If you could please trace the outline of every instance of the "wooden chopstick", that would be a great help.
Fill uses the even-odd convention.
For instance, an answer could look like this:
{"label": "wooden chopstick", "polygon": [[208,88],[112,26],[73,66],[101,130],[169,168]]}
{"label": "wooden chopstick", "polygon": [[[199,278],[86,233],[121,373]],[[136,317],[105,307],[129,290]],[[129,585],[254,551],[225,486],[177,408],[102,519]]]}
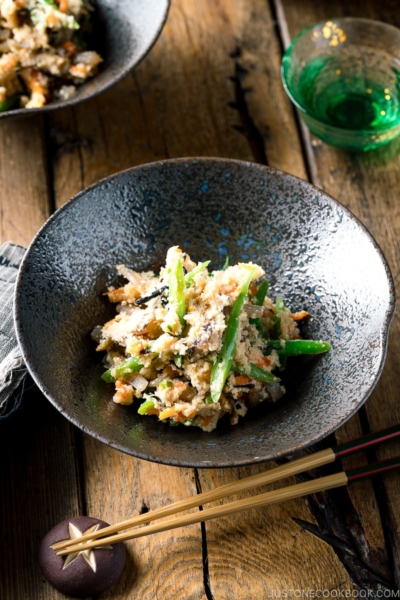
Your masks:
{"label": "wooden chopstick", "polygon": [[[110,535],[119,531],[146,523],[207,503],[269,483],[273,482],[334,461],[336,457],[356,452],[372,445],[389,440],[400,435],[400,424],[382,431],[372,433],[342,445],[321,451],[309,456],[301,458],[266,472],[258,474],[242,480],[225,485],[210,491],[197,495],[133,518],[102,529],[94,534],[89,534],[80,538],[80,544]],[[74,539],[56,543],[52,547],[56,550],[71,548],[75,543]]]}
{"label": "wooden chopstick", "polygon": [[76,540],[74,540],[74,545],[57,552],[57,555],[63,555],[72,552],[80,551],[107,544],[111,544],[152,534],[232,514],[236,512],[251,508],[254,508],[306,495],[327,489],[346,485],[348,480],[346,474],[343,472],[337,474],[275,490],[220,506],[214,507],[179,517],[179,518],[136,529],[135,530],[100,539],[83,544],[76,544]]}
{"label": "wooden chopstick", "polygon": [[[325,449],[312,455],[301,458],[264,472],[236,481],[206,492],[192,496],[166,506],[99,530],[93,534],[88,534],[79,538],[80,542],[96,539],[114,533],[180,512],[235,494],[243,492],[256,487],[274,482],[329,463],[334,461],[336,456],[332,449]],[[55,544],[51,547],[56,550],[69,547],[76,542],[73,540],[66,540]]]}
{"label": "wooden chopstick", "polygon": [[225,516],[249,509],[268,505],[347,485],[347,482],[400,468],[400,456],[392,459],[365,466],[348,472],[341,472],[306,482],[285,487],[248,498],[179,517],[175,519],[104,538],[84,543],[79,543],[60,550],[56,555],[62,555],[120,542],[145,536]]}

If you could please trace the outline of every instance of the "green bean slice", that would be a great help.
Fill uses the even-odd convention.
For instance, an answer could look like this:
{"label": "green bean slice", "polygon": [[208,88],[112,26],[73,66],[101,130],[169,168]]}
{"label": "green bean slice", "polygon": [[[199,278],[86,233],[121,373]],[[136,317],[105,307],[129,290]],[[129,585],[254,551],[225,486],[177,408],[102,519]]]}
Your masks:
{"label": "green bean slice", "polygon": [[141,364],[139,358],[135,357],[131,357],[126,361],[108,370],[102,375],[102,379],[107,383],[114,382],[119,379],[123,379],[132,374],[139,371],[143,368],[143,364]]}
{"label": "green bean slice", "polygon": [[269,284],[268,280],[264,280],[260,285],[255,296],[255,301],[254,303],[259,306],[263,306],[265,298],[268,292]]}
{"label": "green bean slice", "polygon": [[223,266],[221,267],[221,271],[225,271],[229,265],[230,259],[229,255],[226,255],[226,256]]}
{"label": "green bean slice", "polygon": [[240,374],[245,375],[254,379],[264,382],[279,382],[280,379],[268,371],[261,368],[253,363],[249,363],[247,370],[241,367],[235,363],[233,363],[232,370]]}
{"label": "green bean slice", "polygon": [[150,399],[151,400],[146,400],[146,401],[142,403],[138,409],[138,414],[143,415],[148,414],[149,411],[154,408],[154,401]]}
{"label": "green bean slice", "polygon": [[289,356],[310,355],[314,355],[327,352],[331,349],[331,345],[328,342],[311,340],[271,340],[267,342],[266,350],[276,349],[280,357]]}
{"label": "green bean slice", "polygon": [[169,303],[175,308],[183,333],[183,330],[185,323],[184,317],[186,312],[185,295],[185,280],[183,268],[181,260],[178,258],[172,266],[169,278]]}
{"label": "green bean slice", "polygon": [[202,263],[200,263],[191,271],[184,276],[185,284],[188,289],[192,284],[196,275],[204,270],[209,265],[211,261],[206,261]]}
{"label": "green bean slice", "polygon": [[227,378],[231,369],[233,358],[236,350],[239,328],[239,316],[247,296],[250,284],[255,273],[256,267],[245,267],[250,271],[233,306],[227,324],[224,334],[222,348],[211,370],[210,393],[213,403],[218,403]]}
{"label": "green bean slice", "polygon": [[275,309],[274,319],[273,330],[273,335],[274,339],[278,340],[281,336],[281,320],[279,316],[279,313],[283,311],[285,308],[283,301],[283,299],[278,297],[276,300]]}

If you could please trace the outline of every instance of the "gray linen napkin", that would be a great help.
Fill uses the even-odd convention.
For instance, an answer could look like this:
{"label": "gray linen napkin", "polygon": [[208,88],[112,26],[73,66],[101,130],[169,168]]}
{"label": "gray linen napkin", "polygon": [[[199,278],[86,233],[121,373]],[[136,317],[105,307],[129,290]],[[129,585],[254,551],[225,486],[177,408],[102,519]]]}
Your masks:
{"label": "gray linen napkin", "polygon": [[26,250],[20,246],[5,242],[0,248],[0,419],[4,418],[16,409],[20,402],[23,390],[16,394],[17,387],[22,383],[23,388],[23,379],[27,372],[17,341],[14,327],[13,310],[14,288],[20,264]]}

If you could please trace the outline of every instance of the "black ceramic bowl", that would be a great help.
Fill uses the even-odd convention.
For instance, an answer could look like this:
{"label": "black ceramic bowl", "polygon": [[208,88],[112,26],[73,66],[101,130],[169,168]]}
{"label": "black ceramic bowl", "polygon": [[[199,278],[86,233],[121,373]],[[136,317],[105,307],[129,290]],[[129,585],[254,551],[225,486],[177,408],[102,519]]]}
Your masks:
{"label": "black ceramic bowl", "polygon": [[163,27],[167,16],[170,0],[96,0],[95,5],[93,34],[88,42],[89,48],[98,51],[104,60],[97,75],[78,87],[76,93],[67,100],[55,100],[40,108],[34,109],[28,109],[24,108],[0,112],[0,119],[9,117],[48,112],[56,109],[74,105],[95,96],[115,84],[136,67],[149,51],[157,39]]}
{"label": "black ceramic bowl", "polygon": [[[117,449],[145,459],[179,466],[218,467],[257,463],[301,449],[334,431],[362,405],[376,384],[384,363],[389,325],[394,311],[394,286],[387,264],[374,239],[351,213],[331,197],[296,177],[255,164],[223,159],[184,159],[155,163],[131,169],[104,180],[77,195],[50,218],[33,241],[22,264],[16,290],[16,329],[26,363],[37,384],[57,409],[81,429]],[[177,243],[197,261],[211,259],[213,268],[219,268],[228,252],[232,263],[251,260],[264,266],[271,283],[270,296],[282,295],[291,310],[306,309],[312,316],[303,335],[332,342],[332,351],[314,360],[291,359],[286,376],[287,394],[275,405],[263,405],[233,427],[223,422],[210,434],[194,428],[172,428],[154,418],[138,416],[135,406],[125,407],[112,403],[113,386],[102,382],[103,365],[89,334],[94,326],[110,319],[114,309],[102,295],[108,285],[116,283],[115,265],[123,263],[137,270],[159,269],[168,247]]]}

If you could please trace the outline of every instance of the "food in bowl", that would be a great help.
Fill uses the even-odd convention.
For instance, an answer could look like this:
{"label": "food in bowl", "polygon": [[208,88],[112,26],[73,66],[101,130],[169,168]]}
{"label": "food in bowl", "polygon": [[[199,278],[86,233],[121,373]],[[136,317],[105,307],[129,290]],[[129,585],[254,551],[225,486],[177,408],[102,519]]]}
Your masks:
{"label": "food in bowl", "polygon": [[209,261],[197,263],[178,247],[168,249],[165,265],[156,276],[152,271],[138,273],[121,264],[116,270],[129,282],[118,288],[110,287],[106,293],[110,301],[117,304],[117,316],[103,326],[97,326],[91,336],[98,342],[97,351],[107,351],[106,360],[108,370],[102,375],[105,382],[115,382],[114,402],[127,405],[139,400],[138,414],[157,415],[160,420],[176,425],[200,427],[204,431],[214,431],[220,418],[228,414],[233,426],[247,411],[265,401],[275,402],[281,398],[285,390],[275,372],[283,369],[288,356],[327,352],[331,346],[326,342],[301,339],[298,322],[308,317],[307,311],[292,313],[279,297],[274,303],[267,295],[268,285],[263,268],[253,263],[225,264],[220,270],[208,271]]}
{"label": "food in bowl", "polygon": [[91,28],[91,18],[94,8],[91,0],[12,0],[0,0],[0,112],[16,108],[38,108],[55,99],[66,100],[74,94],[77,87],[96,74],[102,59],[100,55],[86,46],[86,41]]}

